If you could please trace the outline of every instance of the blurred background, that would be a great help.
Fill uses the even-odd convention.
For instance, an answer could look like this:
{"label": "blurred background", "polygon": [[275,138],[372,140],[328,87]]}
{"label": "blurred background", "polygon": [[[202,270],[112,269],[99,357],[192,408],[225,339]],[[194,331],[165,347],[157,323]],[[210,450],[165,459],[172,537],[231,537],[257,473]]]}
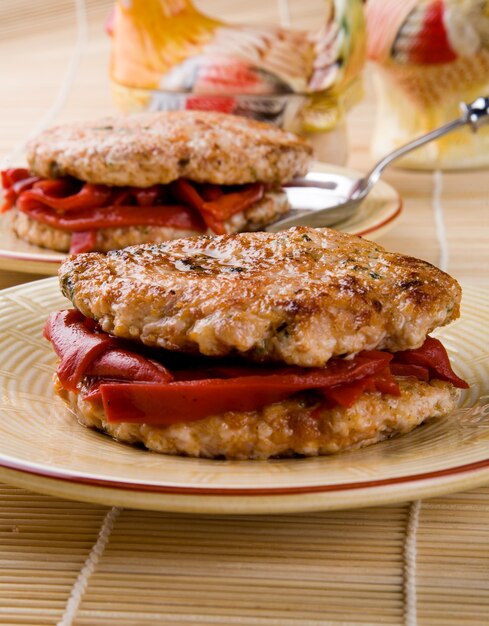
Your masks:
{"label": "blurred background", "polygon": [[[23,142],[48,124],[95,118],[115,112],[109,81],[109,65],[111,41],[105,30],[107,18],[114,3],[109,0],[1,0],[0,5],[0,74],[2,81],[2,114],[0,138],[0,159],[23,163]],[[400,169],[389,169],[384,177],[403,197],[404,211],[395,226],[381,238],[385,247],[416,255],[432,263],[440,264],[440,216],[431,205],[443,199],[444,218],[443,236],[451,242],[450,263],[457,277],[484,280],[487,273],[487,247],[482,240],[474,241],[472,232],[486,227],[489,213],[489,181],[476,170],[452,173],[443,177],[443,190],[430,173],[413,173]],[[224,0],[195,1],[195,5],[208,13],[230,22],[276,23],[291,24],[294,28],[319,30],[328,4],[323,0],[290,0],[286,3],[273,0],[235,0],[231,3]],[[375,98],[371,67],[367,66],[364,75],[364,97],[348,112],[347,129],[349,141],[348,165],[366,172],[374,162],[371,150],[377,106]],[[458,5],[487,12],[487,0],[461,0]],[[391,0],[380,5],[404,9],[408,5],[397,0]],[[476,269],[466,252],[468,248],[482,260]],[[429,5],[433,2],[409,0],[410,5]],[[407,120],[414,115],[408,107],[404,116]],[[489,35],[482,33],[481,37],[486,47]],[[434,49],[439,49],[439,40],[435,39]]]}
{"label": "blurred background", "polygon": [[[65,103],[56,118],[56,122],[93,118],[115,110],[108,77],[111,51],[111,41],[106,32],[106,23],[114,3],[110,0],[87,0],[78,3],[73,0],[47,0],[40,2],[29,0],[1,0],[0,5],[0,65],[4,91],[3,107],[22,123],[22,117],[29,121],[42,115],[52,104],[53,95],[65,79],[67,71],[67,49],[79,61],[76,78]],[[325,20],[328,3],[323,0],[309,0],[305,3],[298,0],[271,0],[264,2],[235,0],[231,3],[221,0],[197,0],[194,5],[206,13],[232,23],[276,24],[299,29],[319,30]],[[18,125],[13,123],[6,126],[0,138],[0,149],[3,153],[11,148],[18,138]],[[355,129],[355,143],[369,144],[372,129],[370,125],[356,124]],[[359,119],[373,112],[371,99],[367,98],[361,102],[362,109],[353,108],[352,113]],[[88,22],[87,33],[80,33],[75,16],[77,4],[79,20]],[[365,88],[368,95],[372,89],[371,81],[367,77]],[[32,129],[25,126],[24,131],[28,135]],[[22,38],[23,45],[19,47],[19,38]]]}

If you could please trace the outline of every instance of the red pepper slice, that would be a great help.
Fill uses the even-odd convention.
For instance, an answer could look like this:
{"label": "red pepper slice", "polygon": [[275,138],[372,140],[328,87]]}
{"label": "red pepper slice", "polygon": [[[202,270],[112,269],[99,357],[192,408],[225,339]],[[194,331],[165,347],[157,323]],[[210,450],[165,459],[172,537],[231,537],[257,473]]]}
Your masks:
{"label": "red pepper slice", "polygon": [[22,168],[8,168],[8,169],[1,171],[1,181],[3,189],[9,189],[14,183],[32,176],[28,169]]}
{"label": "red pepper slice", "polygon": [[213,201],[204,203],[201,210],[205,213],[210,213],[216,219],[220,221],[225,221],[235,214],[241,212],[263,198],[264,192],[264,185],[260,183],[254,183],[239,191],[224,194],[219,198]]}
{"label": "red pepper slice", "polygon": [[0,172],[2,186],[4,190],[4,201],[0,209],[0,213],[6,212],[14,206],[19,193],[20,193],[19,188],[21,190],[30,188],[40,178],[36,177],[33,177],[27,169],[23,168],[10,168]]}
{"label": "red pepper slice", "polygon": [[358,380],[322,390],[324,397],[331,402],[331,407],[339,405],[345,408],[351,407],[365,391],[369,390],[373,391],[376,389],[372,383],[372,379],[370,376],[369,378]]}
{"label": "red pepper slice", "polygon": [[195,188],[190,182],[184,179],[179,179],[169,184],[170,191],[175,198],[184,204],[190,206],[200,212],[204,203],[204,201]]}
{"label": "red pepper slice", "polygon": [[[204,224],[218,235],[226,232],[223,222],[235,214],[243,211],[264,196],[265,185],[258,183],[242,186],[239,190],[224,193],[222,186],[209,184],[198,185],[198,190],[193,183],[183,179],[176,180],[168,185],[157,185],[147,188],[113,187],[88,183],[69,177],[54,179],[41,179],[32,175],[26,168],[11,168],[1,172],[2,182],[5,190],[4,203],[0,211],[7,211],[15,205],[36,220],[64,230],[92,230],[96,228],[111,227],[117,221],[117,226],[144,225],[140,217],[132,217],[130,221],[114,216],[110,225],[98,226],[86,222],[71,227],[60,221],[57,225],[47,209],[51,209],[63,218],[68,217],[68,213],[75,213],[73,219],[88,219],[89,215],[83,211],[105,209],[113,211],[115,206],[128,208],[135,204],[140,208],[167,209],[167,213],[173,211],[170,223],[150,221],[147,225],[166,225],[178,228],[205,231]],[[174,205],[169,202],[171,197],[182,203],[187,214],[187,219],[180,215],[180,226],[175,216]],[[73,251],[81,251],[88,248],[76,244]],[[189,207],[199,214],[190,219],[191,212]],[[102,218],[99,214],[93,216],[93,222]],[[141,211],[134,211],[139,216],[143,215]]]}
{"label": "red pepper slice", "polygon": [[181,381],[196,380],[206,378],[210,379],[217,378],[221,379],[238,378],[249,376],[262,376],[274,374],[290,373],[291,368],[281,368],[276,365],[265,366],[263,365],[243,365],[237,364],[235,365],[218,365],[202,368],[175,370],[173,374],[175,379]]}
{"label": "red pepper slice", "polygon": [[[332,358],[324,368],[310,368],[242,365],[220,365],[213,360],[209,369],[193,370],[176,370],[173,376],[163,365],[126,348],[127,342],[109,336],[99,331],[95,322],[84,317],[76,311],[64,311],[51,316],[46,325],[45,337],[51,340],[61,360],[57,373],[66,388],[76,391],[78,383],[85,376],[93,377],[93,384],[84,397],[88,400],[102,399],[109,420],[165,425],[182,421],[191,421],[226,412],[255,410],[267,404],[282,400],[299,391],[314,390],[322,393],[328,405],[351,406],[364,391],[375,391],[396,396],[401,393],[393,375],[413,375],[425,380],[428,373],[427,367],[411,363],[392,362],[393,354],[381,351],[364,351],[351,360]],[[397,353],[396,357],[412,359],[428,358],[433,367],[440,358],[439,341],[427,338],[428,345],[422,349]]]}
{"label": "red pepper slice", "polygon": [[51,314],[46,323],[44,330],[44,337],[52,343],[55,351],[60,358],[57,374],[64,387],[71,391],[77,391],[77,387],[82,378],[86,376],[137,381],[145,381],[162,383],[172,380],[172,375],[164,366],[144,356],[121,347],[121,340],[111,337],[106,333],[94,331],[96,324],[74,309]]}
{"label": "red pepper slice", "polygon": [[161,384],[102,383],[100,389],[105,410],[109,421],[167,425],[184,421],[194,421],[229,411],[250,411],[262,406],[281,400],[293,393],[286,382],[273,382],[251,377],[243,379],[209,379]]}
{"label": "red pepper slice", "polygon": [[85,372],[86,375],[101,378],[107,378],[134,381],[155,382],[162,383],[171,381],[173,378],[169,370],[159,363],[139,354],[128,350],[117,348],[111,348],[105,353],[100,355],[93,360]]}
{"label": "red pepper slice", "polygon": [[35,189],[39,190],[47,196],[50,196],[54,198],[62,198],[68,196],[73,196],[79,192],[83,184],[81,181],[73,178],[64,177],[55,179],[54,178],[42,179],[34,185]]}
{"label": "red pepper slice", "polygon": [[[225,234],[225,230],[223,222],[228,219],[233,215],[246,209],[262,198],[264,194],[265,186],[261,183],[256,183],[246,186],[238,191],[229,193],[223,193],[219,196],[210,186],[204,187],[201,195],[191,183],[184,179],[180,179],[170,184],[171,191],[177,199],[191,206],[201,214],[205,222],[210,229],[217,234]],[[203,195],[205,194],[209,197],[215,197],[210,201],[205,201]]]}
{"label": "red pepper slice", "polygon": [[395,362],[417,365],[427,368],[431,378],[447,381],[459,388],[465,389],[469,388],[469,384],[456,375],[451,366],[448,355],[442,343],[438,340],[428,336],[422,346],[419,349],[396,352],[394,356]]}
{"label": "red pepper slice", "polygon": [[68,232],[83,231],[104,228],[112,228],[130,226],[163,226],[186,230],[194,230],[198,232],[205,232],[205,226],[199,216],[186,206],[173,205],[175,206],[145,207],[115,206],[87,209],[78,209],[65,214],[58,214],[51,209],[39,206],[34,208],[25,209],[22,205],[18,207],[36,221]]}
{"label": "red pepper slice", "polygon": [[88,230],[84,231],[76,231],[72,232],[70,244],[70,250],[69,250],[71,254],[77,254],[94,250],[96,245],[97,235],[97,230]]}
{"label": "red pepper slice", "polygon": [[207,202],[215,201],[219,199],[224,193],[221,186],[213,184],[202,184],[200,187],[200,193],[203,199]]}
{"label": "red pepper slice", "polygon": [[170,191],[178,200],[194,208],[203,218],[207,227],[217,234],[225,234],[225,229],[222,223],[214,218],[211,214],[204,212],[204,200],[192,184],[188,181],[184,179],[178,179],[170,184]]}
{"label": "red pepper slice", "polygon": [[397,383],[393,377],[389,367],[376,374],[359,380],[329,388],[323,390],[323,395],[329,400],[333,401],[333,403],[341,406],[347,408],[351,407],[365,391],[377,391],[384,394],[399,396],[401,392]]}
{"label": "red pepper slice", "polygon": [[132,192],[136,200],[138,206],[152,206],[156,204],[161,192],[160,191],[160,185],[155,185],[149,188],[145,188],[137,189],[133,188]]}
{"label": "red pepper slice", "polygon": [[15,206],[16,198],[17,197],[13,189],[9,188],[4,193],[4,201],[0,208],[0,214],[8,211]]}
{"label": "red pepper slice", "polygon": [[383,371],[391,358],[390,353],[384,353],[384,358],[369,359],[365,354],[350,361],[334,359],[324,368],[288,368],[288,373],[254,376],[226,379],[206,379],[171,382],[167,384],[125,383],[101,383],[100,390],[105,410],[109,421],[120,422],[132,422],[165,425],[182,421],[194,421],[212,415],[217,415],[229,411],[250,411],[284,399],[297,392],[314,389],[321,389],[334,385],[343,384],[375,374]]}
{"label": "red pepper slice", "polygon": [[425,381],[429,381],[429,372],[428,368],[417,365],[405,363],[398,363],[393,361],[390,365],[390,369],[391,373],[395,376],[402,377],[413,377],[419,380]]}
{"label": "red pepper slice", "polygon": [[202,217],[207,227],[217,234],[225,234],[225,229],[222,223],[204,211],[204,200],[192,184],[188,181],[184,179],[179,179],[169,184],[170,191],[174,197],[181,202],[195,209]]}
{"label": "red pepper slice", "polygon": [[77,385],[86,373],[87,369],[95,358],[114,345],[114,340],[108,335],[104,333],[95,333],[87,329],[83,324],[84,316],[76,310],[68,310],[56,312],[50,315],[44,328],[43,336],[51,342],[56,353],[61,358],[57,370],[57,374],[63,386],[70,391],[77,391]]}
{"label": "red pepper slice", "polygon": [[[105,206],[110,199],[112,194],[111,189],[103,185],[94,185],[86,182],[78,192],[65,197],[61,197],[52,192],[47,193],[44,188],[37,186],[30,190],[23,193],[18,199],[17,203],[20,210],[27,210],[39,207],[49,207],[61,213],[77,210],[86,210],[90,208],[99,208]],[[53,181],[59,189],[65,183],[62,179]]]}
{"label": "red pepper slice", "polygon": [[25,191],[32,188],[36,184],[41,181],[41,178],[37,176],[30,176],[16,182],[12,185],[10,189],[18,196]]}
{"label": "red pepper slice", "polygon": [[131,201],[133,197],[132,189],[126,187],[113,191],[112,199],[110,204],[113,206],[127,206],[131,205]]}
{"label": "red pepper slice", "polygon": [[386,395],[390,395],[399,396],[401,392],[400,391],[399,386],[397,382],[394,378],[390,370],[389,366],[371,378],[372,379],[375,390],[381,393]]}

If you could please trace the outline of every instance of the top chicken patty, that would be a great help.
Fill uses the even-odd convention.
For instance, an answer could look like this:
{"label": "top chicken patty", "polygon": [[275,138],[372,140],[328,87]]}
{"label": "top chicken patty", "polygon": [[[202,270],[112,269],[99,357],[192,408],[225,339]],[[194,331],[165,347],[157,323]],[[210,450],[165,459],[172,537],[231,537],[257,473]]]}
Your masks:
{"label": "top chicken patty", "polygon": [[260,232],[176,240],[169,243],[135,246],[106,253],[88,253],[70,257],[59,270],[62,291],[84,315],[98,320],[103,330],[120,337],[142,340],[144,344],[191,353],[220,356],[238,354],[257,361],[274,360],[304,366],[321,366],[334,355],[344,355],[375,348],[394,351],[419,347],[431,330],[458,317],[461,291],[457,282],[444,272],[421,260],[388,252],[373,242],[333,230],[299,227],[275,234]]}
{"label": "top chicken patty", "polygon": [[303,140],[274,126],[240,117],[214,112],[190,111],[173,111],[169,112],[149,112],[127,117],[112,117],[89,123],[85,122],[58,126],[45,130],[27,145],[27,158],[31,171],[40,176],[51,177],[70,175],[90,183],[146,187],[156,184],[165,184],[182,177],[198,182],[230,185],[257,182],[279,184],[306,173],[313,149]]}

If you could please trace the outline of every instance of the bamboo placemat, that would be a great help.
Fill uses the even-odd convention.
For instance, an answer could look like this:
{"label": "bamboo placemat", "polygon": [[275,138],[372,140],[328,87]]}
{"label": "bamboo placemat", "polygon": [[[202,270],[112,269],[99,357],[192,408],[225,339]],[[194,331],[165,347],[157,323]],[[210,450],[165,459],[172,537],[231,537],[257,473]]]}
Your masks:
{"label": "bamboo placemat", "polygon": [[[199,517],[116,509],[73,503],[7,486],[0,487],[0,624],[53,625],[61,620],[74,586],[80,603],[73,616],[60,623],[86,626],[153,624],[272,626],[289,626],[407,624],[406,614],[416,586],[418,625],[485,626],[489,623],[488,533],[489,521],[489,487],[423,502],[419,511],[416,570],[406,571],[411,504],[349,511],[280,516]],[[85,589],[77,579],[87,558],[94,567]],[[106,547],[95,544],[101,528]]]}
{"label": "bamboo placemat", "polygon": [[[489,488],[416,503],[343,512],[273,517],[198,517],[113,509],[52,498],[0,484],[0,625],[135,626],[142,624],[277,626],[352,626],[386,624],[393,626],[486,626],[489,622]],[[44,124],[98,116],[112,110],[107,80],[108,41],[103,32],[103,22],[111,3],[107,0],[2,0],[0,7],[0,57],[2,82],[0,159],[10,155],[14,164],[22,161],[22,142]],[[404,196],[404,212],[397,226],[380,240],[383,245],[443,265],[463,281],[487,284],[489,269],[489,178],[486,172],[418,174],[393,170],[385,176]],[[209,12],[239,20],[275,20],[289,13],[294,26],[316,27],[323,0],[276,2],[208,0],[198,3]],[[350,116],[351,165],[364,170],[371,164],[368,147],[374,112],[374,100],[368,80],[366,100]],[[0,272],[0,287],[28,280],[33,276]]]}

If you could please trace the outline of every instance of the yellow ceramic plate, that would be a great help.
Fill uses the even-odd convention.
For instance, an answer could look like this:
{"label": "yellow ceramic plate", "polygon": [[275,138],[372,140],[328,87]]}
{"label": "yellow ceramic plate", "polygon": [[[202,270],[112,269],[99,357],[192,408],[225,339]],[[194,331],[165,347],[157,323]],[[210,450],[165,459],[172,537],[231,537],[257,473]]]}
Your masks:
{"label": "yellow ceramic plate", "polygon": [[[375,239],[392,225],[400,213],[402,204],[400,196],[395,189],[383,181],[379,181],[356,213],[349,219],[334,226],[338,229],[353,234],[364,235],[371,239]],[[17,238],[10,229],[9,220],[9,214],[0,216],[0,269],[22,272],[55,275],[60,264],[67,255],[40,248],[29,244]],[[360,178],[361,174],[353,170],[329,165],[318,165],[314,168],[318,171],[352,175]]]}
{"label": "yellow ceramic plate", "polygon": [[429,423],[408,434],[359,451],[321,458],[244,462],[216,461],[159,455],[115,442],[105,435],[82,427],[53,393],[51,382],[56,360],[53,352],[40,333],[49,311],[68,306],[59,294],[56,279],[52,278],[11,288],[0,294],[0,479],[27,488],[67,498],[132,507],[186,512],[231,513],[267,513],[357,507],[429,496],[476,486],[489,480],[489,353],[487,339],[489,323],[489,295],[487,291],[465,288],[462,318],[439,333],[451,355],[455,368],[472,387],[462,395],[460,408],[446,419]]}

